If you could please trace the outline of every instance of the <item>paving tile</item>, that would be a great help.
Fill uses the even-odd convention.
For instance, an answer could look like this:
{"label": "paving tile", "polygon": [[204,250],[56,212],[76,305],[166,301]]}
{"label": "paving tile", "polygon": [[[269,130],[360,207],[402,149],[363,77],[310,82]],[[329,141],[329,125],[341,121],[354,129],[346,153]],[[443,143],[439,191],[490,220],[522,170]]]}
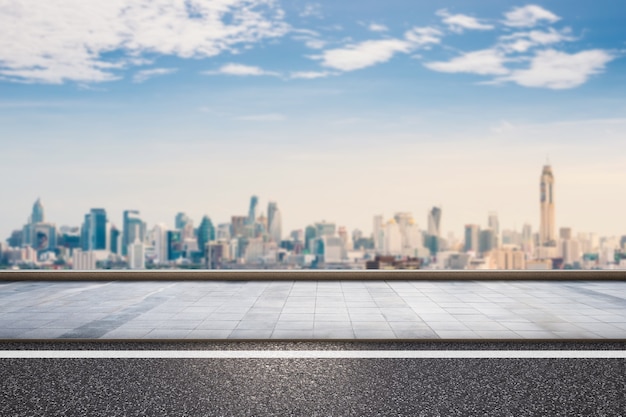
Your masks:
{"label": "paving tile", "polygon": [[435,333],[439,338],[444,339],[477,339],[482,338],[473,331],[465,330],[436,330]]}
{"label": "paving tile", "polygon": [[313,318],[317,321],[350,321],[350,320],[353,316],[350,315],[346,313],[335,314],[323,313],[316,313]]}
{"label": "paving tile", "polygon": [[239,322],[235,330],[265,330],[269,329],[269,330],[273,329],[277,322],[271,321],[251,321],[243,320]]}
{"label": "paving tile", "polygon": [[154,329],[148,328],[118,328],[104,334],[100,339],[139,339],[144,337]]}
{"label": "paving tile", "polygon": [[306,321],[280,321],[280,320],[275,323],[275,330],[313,330],[314,326],[314,320]]}
{"label": "paving tile", "polygon": [[261,329],[254,330],[242,329],[238,330],[236,329],[227,337],[230,339],[266,339],[270,338],[273,330],[269,329],[265,329],[261,330]]}
{"label": "paving tile", "polygon": [[238,320],[216,320],[208,319],[200,323],[196,328],[196,330],[225,330],[227,329],[232,330],[236,328],[240,321]]}
{"label": "paving tile", "polygon": [[300,321],[298,322],[307,321],[313,321],[315,316],[315,314],[311,312],[307,312],[305,313],[284,313],[279,315],[278,321]]}
{"label": "paving tile", "polygon": [[433,339],[438,338],[438,335],[433,331],[429,329],[393,329],[393,334],[394,332],[396,338],[403,339]]}
{"label": "paving tile", "polygon": [[189,329],[154,329],[140,338],[145,339],[183,339],[193,330]]}
{"label": "paving tile", "polygon": [[355,339],[355,334],[352,328],[332,329],[324,328],[318,329],[314,329],[313,336],[314,338],[325,339]]}
{"label": "paving tile", "polygon": [[185,339],[226,339],[233,331],[229,329],[224,330],[202,329],[195,329],[188,333],[185,337]]}
{"label": "paving tile", "polygon": [[131,338],[143,333],[177,339],[186,334],[199,334],[198,338],[224,338],[239,326],[243,338],[249,331],[274,337],[272,331],[290,332],[295,337],[313,332],[314,337],[343,338],[359,337],[354,329],[383,332],[393,331],[396,338],[424,337],[457,335],[472,338],[496,336],[506,338],[513,333],[519,338],[626,338],[626,305],[619,299],[626,300],[626,282],[449,282],[425,281],[241,282],[172,282],[51,282],[3,284],[0,289],[17,292],[3,297],[0,307],[0,338],[108,337]]}
{"label": "paving tile", "polygon": [[395,333],[391,330],[383,330],[361,329],[354,329],[355,337],[359,339],[392,339],[396,337]]}
{"label": "paving tile", "polygon": [[275,329],[271,336],[272,339],[312,339],[314,334],[313,330],[291,330]]}

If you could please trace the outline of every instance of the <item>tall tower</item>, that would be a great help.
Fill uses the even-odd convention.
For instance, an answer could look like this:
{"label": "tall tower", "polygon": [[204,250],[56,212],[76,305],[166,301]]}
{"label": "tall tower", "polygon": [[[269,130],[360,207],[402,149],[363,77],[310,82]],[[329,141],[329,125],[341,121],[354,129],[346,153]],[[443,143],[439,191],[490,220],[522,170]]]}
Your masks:
{"label": "tall tower", "polygon": [[89,233],[88,238],[89,246],[89,250],[107,250],[107,218],[105,209],[97,208],[92,208],[90,212],[89,219],[90,222],[88,228]]}
{"label": "tall tower", "polygon": [[36,202],[34,203],[32,211],[31,219],[30,223],[34,224],[36,223],[40,223],[44,222],[44,209],[42,204],[39,198],[38,198]]}
{"label": "tall tower", "polygon": [[146,224],[141,219],[139,210],[125,210],[123,213],[123,224],[121,254],[125,256],[128,254],[128,247],[134,243],[137,238],[143,243],[146,232]]}
{"label": "tall tower", "polygon": [[554,204],[554,178],[551,167],[550,165],[544,165],[540,180],[540,236],[540,246],[556,246]]}
{"label": "tall tower", "polygon": [[428,214],[428,234],[430,235],[439,237],[441,233],[440,227],[442,211],[440,207],[433,207]]}
{"label": "tall tower", "polygon": [[256,213],[258,201],[258,197],[254,195],[252,195],[250,200],[249,213],[248,212],[247,224],[251,225],[255,223],[256,219]]}
{"label": "tall tower", "polygon": [[281,214],[275,202],[268,202],[268,226],[267,230],[273,241],[280,243],[282,236],[282,223]]}

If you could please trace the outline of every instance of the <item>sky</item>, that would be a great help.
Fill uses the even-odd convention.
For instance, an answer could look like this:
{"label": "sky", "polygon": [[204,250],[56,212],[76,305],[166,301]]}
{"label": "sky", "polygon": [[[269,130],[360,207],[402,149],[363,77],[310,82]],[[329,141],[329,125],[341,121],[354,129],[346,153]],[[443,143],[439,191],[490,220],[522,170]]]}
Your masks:
{"label": "sky", "polygon": [[626,163],[626,9],[619,0],[506,2],[492,0],[410,1],[148,0],[0,0],[0,237],[2,241],[26,222],[36,198],[41,198],[49,222],[77,227],[91,207],[105,207],[111,222],[121,228],[123,209],[138,209],[150,227],[159,221],[173,227],[175,213],[186,212],[197,224],[205,213],[216,223],[230,222],[230,215],[246,215],[251,194],[258,196],[264,212],[268,201],[276,201],[282,213],[284,234],[322,219],[371,234],[373,215],[412,212],[420,228],[427,228],[427,211],[433,206],[442,206],[442,230],[461,237],[465,223],[487,226],[488,212],[497,211],[501,229],[520,229],[526,223],[539,228],[539,179],[543,165],[550,161],[555,177],[556,226],[605,235],[626,235],[625,199]]}

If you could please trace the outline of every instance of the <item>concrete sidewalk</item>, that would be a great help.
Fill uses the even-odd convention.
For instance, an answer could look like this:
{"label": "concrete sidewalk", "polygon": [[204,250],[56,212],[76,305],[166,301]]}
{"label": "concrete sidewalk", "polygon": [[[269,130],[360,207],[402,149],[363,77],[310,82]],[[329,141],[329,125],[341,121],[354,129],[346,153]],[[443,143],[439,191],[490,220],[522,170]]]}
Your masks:
{"label": "concrete sidewalk", "polygon": [[626,282],[588,281],[353,281],[283,281],[166,281],[54,282],[46,281],[0,282],[0,339],[335,339],[626,339]]}

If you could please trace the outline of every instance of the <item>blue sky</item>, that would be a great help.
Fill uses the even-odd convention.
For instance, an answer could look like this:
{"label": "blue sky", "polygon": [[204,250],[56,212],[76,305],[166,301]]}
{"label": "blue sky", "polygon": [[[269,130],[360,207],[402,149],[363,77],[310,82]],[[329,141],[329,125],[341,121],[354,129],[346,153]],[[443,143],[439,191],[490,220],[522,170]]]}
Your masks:
{"label": "blue sky", "polygon": [[249,195],[279,202],[286,232],[323,219],[370,233],[372,216],[381,213],[390,218],[396,211],[411,211],[424,229],[428,207],[443,205],[443,229],[461,235],[464,223],[486,224],[488,211],[498,211],[502,228],[520,228],[525,221],[538,228],[538,180],[548,154],[556,176],[557,226],[574,227],[574,231],[626,235],[622,192],[626,179],[626,59],[626,12],[620,1],[577,2],[552,0],[539,2],[460,1],[324,1],[214,0],[106,1],[57,0],[48,2],[0,0],[0,171],[4,184],[0,215],[0,234],[3,238],[24,223],[37,196],[42,198],[49,221],[76,226],[91,207],[104,207],[119,227],[122,209],[139,209],[149,224],[162,221],[172,226],[175,212],[186,211],[197,221],[206,213],[218,224],[246,211]]}

